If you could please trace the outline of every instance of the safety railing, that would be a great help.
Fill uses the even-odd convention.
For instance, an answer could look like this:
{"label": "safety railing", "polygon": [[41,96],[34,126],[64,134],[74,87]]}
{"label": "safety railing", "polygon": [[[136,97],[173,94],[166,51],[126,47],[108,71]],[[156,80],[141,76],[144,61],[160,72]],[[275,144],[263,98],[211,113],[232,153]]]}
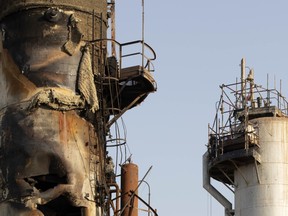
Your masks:
{"label": "safety railing", "polygon": [[[119,64],[119,68],[120,70],[118,71],[117,78],[121,77],[120,76],[121,69],[131,66],[140,65],[144,70],[144,68],[150,72],[154,72],[154,67],[153,62],[156,58],[156,54],[152,47],[150,46],[146,43],[141,40],[131,41],[132,42],[122,43],[122,44],[115,40],[111,39],[99,39],[91,41],[87,43],[97,45],[101,47],[100,43],[106,43],[107,48],[108,47],[115,47],[115,51],[114,51],[110,53],[114,53],[115,57],[117,60]],[[139,57],[139,59],[130,60],[135,57]]]}
{"label": "safety railing", "polygon": [[[282,93],[275,89],[269,89],[253,83],[249,83],[249,80],[245,80],[245,83],[239,82],[227,85],[221,85],[221,95],[219,100],[216,104],[216,114],[212,125],[208,124],[208,151],[210,152],[210,156],[217,157],[221,154],[223,154],[224,148],[224,144],[232,140],[243,138],[244,142],[243,149],[249,148],[249,143],[253,143],[257,144],[258,142],[257,126],[253,126],[249,120],[249,116],[253,113],[257,113],[257,110],[263,109],[261,115],[265,115],[265,112],[272,112],[274,110],[287,117],[288,113],[288,103],[286,99],[282,94]],[[244,88],[240,89],[242,85]]]}

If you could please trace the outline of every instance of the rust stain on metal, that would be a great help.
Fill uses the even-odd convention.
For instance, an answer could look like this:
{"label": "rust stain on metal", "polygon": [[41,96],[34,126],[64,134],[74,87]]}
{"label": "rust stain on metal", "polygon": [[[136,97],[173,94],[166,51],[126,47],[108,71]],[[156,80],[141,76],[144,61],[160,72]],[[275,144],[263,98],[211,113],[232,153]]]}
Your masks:
{"label": "rust stain on metal", "polygon": [[[19,215],[52,216],[100,216],[105,215],[138,216],[138,196],[133,195],[138,185],[138,170],[136,165],[123,164],[122,168],[128,169],[127,173],[123,171],[122,193],[119,188],[112,158],[107,151],[107,138],[111,125],[129,109],[141,103],[149,93],[156,91],[156,84],[151,74],[151,61],[157,57],[150,45],[148,48],[154,57],[146,59],[148,64],[125,68],[122,67],[123,56],[122,51],[127,45],[143,43],[139,40],[127,44],[119,44],[112,35],[113,53],[109,58],[107,33],[109,8],[106,0],[37,0],[16,0],[12,1],[0,0],[0,138],[0,215],[11,216]],[[133,203],[126,204],[132,195]],[[111,23],[115,23],[115,13]],[[123,203],[120,208],[120,196]]]}
{"label": "rust stain on metal", "polygon": [[122,193],[121,204],[121,208],[124,209],[122,216],[138,216],[138,200],[135,194],[138,195],[138,166],[135,164],[131,163],[127,163],[121,167],[121,189]]}

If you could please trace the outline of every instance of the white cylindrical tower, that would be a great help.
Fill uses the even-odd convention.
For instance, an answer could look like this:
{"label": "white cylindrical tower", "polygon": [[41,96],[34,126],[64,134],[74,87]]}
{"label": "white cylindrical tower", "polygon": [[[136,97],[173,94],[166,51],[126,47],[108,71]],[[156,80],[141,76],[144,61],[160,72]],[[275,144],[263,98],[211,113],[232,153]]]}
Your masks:
{"label": "white cylindrical tower", "polygon": [[[254,71],[252,68],[245,79],[245,61],[242,59],[241,68],[241,82],[220,86],[222,92],[220,99],[217,103],[217,110],[213,124],[208,126],[208,140],[207,151],[203,157],[203,186],[225,209],[225,216],[288,216],[288,109],[288,102],[284,96],[280,92],[275,89],[268,89],[268,80],[266,89],[254,83]],[[234,202],[226,198],[224,193],[211,185],[210,178],[212,178],[224,184],[230,188],[234,195]]]}
{"label": "white cylindrical tower", "polygon": [[264,118],[259,118],[252,121],[258,125],[259,135],[259,152],[261,156],[261,164],[253,163],[239,167],[235,171],[234,175],[235,187],[235,216],[288,216],[288,132],[288,118],[284,117],[266,117]]}

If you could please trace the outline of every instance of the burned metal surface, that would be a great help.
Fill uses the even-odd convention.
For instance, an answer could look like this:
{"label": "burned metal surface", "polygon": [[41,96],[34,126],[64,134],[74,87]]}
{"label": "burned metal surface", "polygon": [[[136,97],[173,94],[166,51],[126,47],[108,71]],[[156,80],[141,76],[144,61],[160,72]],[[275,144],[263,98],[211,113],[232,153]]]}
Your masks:
{"label": "burned metal surface", "polygon": [[138,195],[138,166],[135,164],[131,163],[127,163],[121,167],[121,187],[122,191],[121,204],[122,209],[124,209],[123,214],[124,215],[134,216],[138,216],[138,200],[135,195]]}
{"label": "burned metal surface", "polygon": [[[126,111],[142,102],[150,92],[156,91],[156,84],[150,73],[149,69],[143,66],[131,67],[138,69],[133,71],[121,68],[122,56],[114,57],[108,57],[106,34],[108,23],[107,19],[108,15],[107,2],[103,0],[38,0],[20,0],[8,1],[0,0],[0,89],[1,93],[0,98],[0,215],[11,216],[19,215],[72,216],[93,216],[110,215],[110,207],[114,205],[111,197],[115,192],[118,198],[120,191],[115,178],[113,161],[107,153],[106,139],[110,126]],[[120,213],[119,199],[116,200],[116,207],[113,211],[114,216]],[[114,80],[112,84],[106,80]],[[136,187],[130,185],[130,189]]]}
{"label": "burned metal surface", "polygon": [[[51,212],[56,212],[59,214],[68,213],[69,209],[63,208],[63,205],[84,207],[89,209],[95,216],[95,209],[93,210],[91,203],[87,198],[93,198],[93,192],[89,181],[90,157],[90,152],[93,148],[95,155],[102,150],[94,133],[93,126],[83,119],[79,117],[75,111],[59,112],[54,110],[39,108],[32,112],[28,111],[26,107],[18,106],[9,107],[3,117],[1,128],[2,133],[1,146],[1,157],[6,159],[1,162],[1,168],[4,181],[2,188],[5,188],[7,195],[5,199],[24,204],[32,209],[39,208],[45,215]],[[99,156],[94,158],[93,163],[98,163],[97,170],[102,170]],[[55,199],[59,200],[57,205],[52,205],[48,203]]]}
{"label": "burned metal surface", "polygon": [[[104,185],[105,150],[102,134],[97,134],[97,130],[89,118],[85,119],[85,112],[91,112],[96,117],[96,113],[99,108],[92,70],[86,40],[92,39],[91,24],[93,19],[98,19],[98,26],[101,21],[90,13],[69,10],[75,6],[70,2],[69,8],[65,6],[65,2],[56,8],[44,1],[37,1],[37,5],[32,2],[14,1],[13,4],[1,1],[1,67],[1,102],[2,112],[1,119],[1,192],[2,196],[0,205],[1,215],[57,215],[101,215],[102,195],[97,192],[96,180],[99,187]],[[90,26],[86,23],[80,20],[90,20]],[[102,28],[104,34],[106,29]]]}
{"label": "burned metal surface", "polygon": [[0,12],[1,10],[0,18],[2,18],[10,14],[23,10],[31,9],[36,8],[43,8],[54,7],[65,8],[66,10],[70,10],[77,11],[85,13],[92,13],[93,9],[97,14],[106,13],[107,9],[107,2],[102,0],[47,0],[12,0],[14,1],[6,0],[1,0],[0,3]]}
{"label": "burned metal surface", "polygon": [[[9,51],[9,54],[17,65],[21,73],[25,76],[38,87],[61,87],[63,86],[75,91],[76,89],[77,72],[82,55],[81,47],[85,46],[85,42],[81,42],[85,29],[81,30],[81,26],[77,24],[77,19],[85,18],[85,16],[78,16],[78,18],[69,12],[49,8],[47,9],[33,9],[19,12],[9,16],[3,20],[1,25],[4,36],[3,47]],[[58,18],[53,21],[50,18],[52,12]]]}

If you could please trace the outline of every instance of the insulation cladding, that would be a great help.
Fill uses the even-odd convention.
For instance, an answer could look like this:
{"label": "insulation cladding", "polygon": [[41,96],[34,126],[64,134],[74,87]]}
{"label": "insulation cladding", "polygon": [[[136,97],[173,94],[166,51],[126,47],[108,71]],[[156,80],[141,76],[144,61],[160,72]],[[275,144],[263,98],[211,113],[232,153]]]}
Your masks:
{"label": "insulation cladding", "polygon": [[285,117],[267,117],[265,118],[259,118],[252,121],[258,125],[259,133],[259,145],[262,147],[258,150],[261,156],[261,164],[256,165],[252,163],[248,165],[242,166],[235,170],[235,216],[270,216],[275,215],[280,216],[284,216],[288,215],[288,133],[288,119]]}
{"label": "insulation cladding", "polygon": [[[98,74],[104,73],[102,64],[106,51],[105,43],[100,47],[85,42],[106,36],[107,20],[107,5],[105,0],[52,0],[33,0],[0,0],[1,35],[0,46],[0,93],[1,122],[0,129],[1,133],[0,166],[1,170],[0,183],[0,215],[6,216],[25,215],[83,215],[88,216],[102,215],[103,210],[101,207],[103,200],[101,189],[96,187],[104,184],[105,178],[104,170],[106,153],[104,146],[103,131],[96,126],[101,124],[101,120],[98,116],[99,104],[94,77]],[[92,57],[95,61],[92,68]]]}

